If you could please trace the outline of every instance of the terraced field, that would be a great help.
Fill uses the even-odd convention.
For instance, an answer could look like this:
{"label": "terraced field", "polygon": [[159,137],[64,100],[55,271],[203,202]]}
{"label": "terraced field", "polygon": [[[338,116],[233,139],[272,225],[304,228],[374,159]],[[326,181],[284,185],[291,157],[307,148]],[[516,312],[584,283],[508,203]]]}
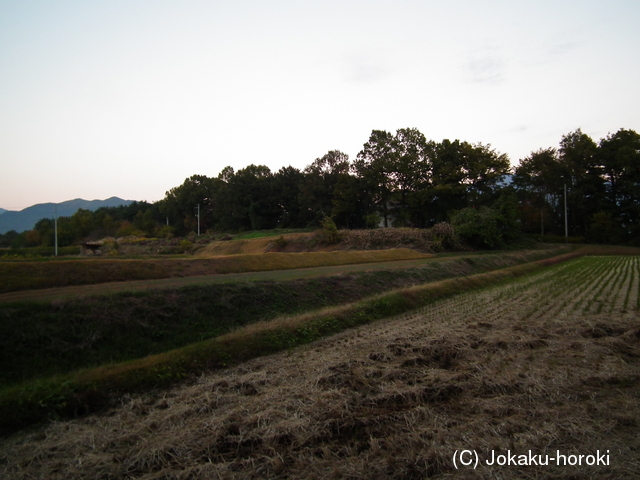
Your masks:
{"label": "terraced field", "polygon": [[[452,297],[405,315],[369,324],[290,351],[258,359],[202,378],[192,385],[123,399],[122,406],[103,415],[59,423],[0,441],[0,475],[4,478],[230,478],[362,478],[367,479],[484,478],[635,478],[640,470],[640,265],[640,256],[581,257],[491,288]],[[530,451],[537,455],[591,455],[607,452],[607,465],[487,465],[492,453],[525,455]],[[476,469],[455,470],[453,453],[465,449],[476,451],[481,459]]]}

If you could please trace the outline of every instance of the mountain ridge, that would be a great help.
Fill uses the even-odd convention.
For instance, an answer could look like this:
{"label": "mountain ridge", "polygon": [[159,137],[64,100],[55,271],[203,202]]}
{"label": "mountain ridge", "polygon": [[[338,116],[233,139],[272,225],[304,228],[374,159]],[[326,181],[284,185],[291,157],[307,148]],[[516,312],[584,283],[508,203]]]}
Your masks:
{"label": "mountain ridge", "polygon": [[0,209],[0,235],[12,230],[20,233],[24,231],[33,229],[36,223],[43,218],[54,218],[57,213],[57,217],[71,216],[80,209],[84,209],[94,211],[103,207],[111,207],[131,204],[135,200],[127,200],[114,196],[101,200],[87,200],[78,198],[57,203],[51,202],[35,204],[19,211],[15,211]]}

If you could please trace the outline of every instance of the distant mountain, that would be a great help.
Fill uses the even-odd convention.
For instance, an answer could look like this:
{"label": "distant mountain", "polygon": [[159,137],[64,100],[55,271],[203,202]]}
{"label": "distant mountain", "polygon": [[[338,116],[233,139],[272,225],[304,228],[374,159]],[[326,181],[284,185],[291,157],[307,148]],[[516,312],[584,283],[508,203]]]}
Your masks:
{"label": "distant mountain", "polygon": [[33,229],[36,223],[43,218],[54,218],[57,209],[57,217],[65,217],[73,215],[78,209],[83,209],[94,211],[102,207],[111,207],[132,204],[133,200],[126,200],[116,197],[112,197],[105,200],[92,200],[76,199],[58,203],[49,203],[37,204],[19,211],[8,211],[0,208],[0,235],[9,231],[14,230],[20,233],[24,231]]}
{"label": "distant mountain", "polygon": [[0,215],[8,210],[1,208],[0,209]]}

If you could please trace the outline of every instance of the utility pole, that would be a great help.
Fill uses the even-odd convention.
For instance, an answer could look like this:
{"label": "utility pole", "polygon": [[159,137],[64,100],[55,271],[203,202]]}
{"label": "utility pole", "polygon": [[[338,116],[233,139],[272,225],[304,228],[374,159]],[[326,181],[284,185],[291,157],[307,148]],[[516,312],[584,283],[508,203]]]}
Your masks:
{"label": "utility pole", "polygon": [[565,243],[568,243],[568,227],[567,206],[567,195],[566,182],[564,185],[564,200],[565,220]]}
{"label": "utility pole", "polygon": [[57,205],[54,205],[54,251],[56,258],[58,255],[58,244],[57,223]]}
{"label": "utility pole", "polygon": [[200,236],[200,205],[198,202],[197,207],[197,214],[198,224],[197,231],[197,235]]}

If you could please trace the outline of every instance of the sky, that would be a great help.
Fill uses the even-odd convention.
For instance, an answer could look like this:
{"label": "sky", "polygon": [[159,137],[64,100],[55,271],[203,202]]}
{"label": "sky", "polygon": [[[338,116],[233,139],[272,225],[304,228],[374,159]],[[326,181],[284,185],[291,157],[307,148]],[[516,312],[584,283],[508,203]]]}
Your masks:
{"label": "sky", "polygon": [[640,131],[640,0],[438,0],[232,0],[106,0],[0,0],[0,208],[16,211],[37,203],[112,197],[153,202],[194,174],[215,177],[226,165],[238,170],[251,164],[266,165],[273,171],[289,165],[302,169],[331,150],[341,150],[354,160],[374,129],[392,131],[402,128],[417,128],[430,140],[457,139],[487,145],[508,156],[513,165],[540,148],[557,147],[562,136],[579,129],[597,141],[622,128]]}

